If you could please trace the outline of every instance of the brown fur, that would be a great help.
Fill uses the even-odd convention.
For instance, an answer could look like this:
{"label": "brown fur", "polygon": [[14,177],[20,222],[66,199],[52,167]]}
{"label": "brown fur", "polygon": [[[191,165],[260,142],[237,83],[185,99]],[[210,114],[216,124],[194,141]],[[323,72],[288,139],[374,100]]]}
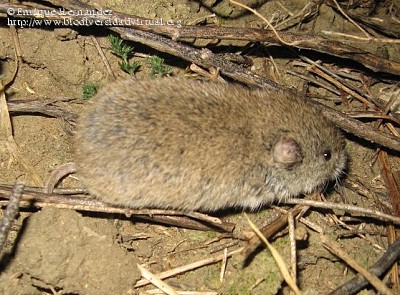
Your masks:
{"label": "brown fur", "polygon": [[[183,210],[213,211],[233,207],[256,209],[275,200],[310,192],[338,177],[344,167],[346,159],[343,140],[339,132],[309,104],[288,92],[265,89],[251,90],[236,85],[196,81],[182,78],[163,78],[165,79],[120,81],[103,88],[88,107],[79,122],[76,143],[76,160],[79,171],[89,190],[100,199],[111,204],[134,208],[169,208]],[[328,150],[332,156],[324,155]]]}

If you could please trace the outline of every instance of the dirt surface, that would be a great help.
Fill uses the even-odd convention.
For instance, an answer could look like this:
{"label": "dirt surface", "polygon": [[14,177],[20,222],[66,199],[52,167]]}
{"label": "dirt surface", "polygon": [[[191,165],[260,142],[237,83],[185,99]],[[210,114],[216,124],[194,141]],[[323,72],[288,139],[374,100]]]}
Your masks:
{"label": "dirt surface", "polygon": [[[141,275],[135,263],[144,265],[155,274],[213,256],[222,255],[224,247],[231,251],[246,244],[242,239],[251,231],[242,213],[224,212],[222,219],[237,224],[232,238],[214,231],[204,232],[148,223],[120,215],[87,213],[49,207],[41,209],[24,209],[16,220],[0,261],[0,294],[137,294],[155,288],[150,285],[137,289],[133,287]],[[16,26],[23,59],[14,81],[6,90],[6,101],[33,99],[50,99],[56,101],[58,106],[80,114],[88,103],[82,99],[82,85],[92,82],[100,87],[111,81],[91,35],[95,36],[103,50],[112,70],[118,78],[130,78],[117,64],[122,60],[110,52],[106,28],[63,27],[49,26],[23,28]],[[64,163],[73,161],[72,150],[73,135],[69,134],[60,120],[38,114],[12,114],[11,119],[14,138],[20,153],[13,154],[2,133],[0,140],[0,184],[11,184],[21,179],[26,185],[42,187],[54,168]],[[242,268],[243,256],[235,255],[229,259],[221,281],[221,262],[198,268],[165,280],[176,289],[215,292],[219,294],[285,294],[289,291],[269,251],[263,250],[258,253],[246,268]],[[267,25],[255,16],[224,1],[121,1],[100,0],[88,2],[93,5],[148,18],[178,21],[184,24],[194,24],[263,28]],[[391,207],[375,156],[374,145],[346,133],[349,167],[345,177],[335,189],[329,189],[325,195],[330,202],[343,202],[364,207],[391,211]],[[267,76],[280,84],[303,91],[306,87],[311,95],[329,97],[323,103],[343,110],[343,104],[337,103],[341,97],[292,75],[288,71],[305,71],[298,56],[273,44],[254,45],[248,49],[243,48],[246,42],[223,41],[218,44],[213,40],[191,40],[198,46],[204,46],[221,53],[241,53],[252,60],[251,70],[260,75]],[[318,225],[363,267],[369,267],[382,255],[388,244],[385,224],[361,219],[337,219],[345,216],[344,212],[311,210],[304,217]],[[354,271],[321,245],[319,234],[307,228],[305,239],[297,242],[298,268],[298,286],[311,294],[326,294],[354,276]],[[391,87],[396,84],[392,77],[384,78],[351,62],[308,52],[303,52],[310,58],[344,73],[353,73],[358,80],[348,82],[374,97],[388,101]],[[356,27],[330,7],[323,4],[314,18],[299,25],[288,25],[290,31],[317,34],[323,31],[330,31],[361,35]],[[275,25],[299,13],[309,1],[245,1]],[[135,47],[133,59],[140,62],[141,66],[134,76],[139,79],[148,76],[151,71],[146,61],[148,55],[157,55],[165,58],[167,65],[173,66],[172,75],[193,75],[186,62],[138,44],[130,44]],[[7,25],[9,18],[0,14],[0,75],[9,75],[15,68],[14,43]],[[354,40],[347,43],[390,60],[400,62],[400,52],[398,46],[380,42],[362,42]],[[290,246],[287,231],[283,232],[271,241],[289,266]],[[273,220],[277,214],[276,209],[268,208],[248,215],[260,227]],[[389,17],[391,1],[381,1],[378,9],[374,10],[375,17]],[[59,187],[82,187],[78,177],[72,176],[63,180]],[[345,178],[357,183],[368,193],[362,194],[346,185]],[[371,10],[372,1],[360,1],[364,2],[357,11],[366,14]],[[351,99],[347,110],[359,110],[363,105]],[[370,288],[361,294],[375,294],[374,288]],[[369,83],[360,83],[360,72]]]}

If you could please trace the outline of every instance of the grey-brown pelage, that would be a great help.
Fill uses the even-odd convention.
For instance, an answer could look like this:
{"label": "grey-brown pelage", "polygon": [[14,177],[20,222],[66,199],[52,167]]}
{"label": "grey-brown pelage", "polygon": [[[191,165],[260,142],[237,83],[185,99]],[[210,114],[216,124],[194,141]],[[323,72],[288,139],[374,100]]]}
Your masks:
{"label": "grey-brown pelage", "polygon": [[329,181],[339,178],[346,161],[344,142],[339,131],[308,103],[287,91],[264,89],[250,90],[240,86],[225,83],[203,82],[180,78],[166,78],[147,80],[131,80],[116,82],[103,88],[92,101],[79,121],[76,143],[76,160],[78,171],[90,192],[107,203],[132,208],[156,208],[186,210],[213,211],[233,207],[256,209],[267,203],[320,189]]}

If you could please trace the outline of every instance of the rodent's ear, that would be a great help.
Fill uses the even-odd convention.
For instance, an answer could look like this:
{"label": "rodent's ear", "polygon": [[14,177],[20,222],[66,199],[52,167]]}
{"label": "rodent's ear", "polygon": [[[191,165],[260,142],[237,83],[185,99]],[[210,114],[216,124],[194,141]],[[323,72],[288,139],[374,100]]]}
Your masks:
{"label": "rodent's ear", "polygon": [[286,137],[280,137],[274,144],[272,148],[272,155],[273,161],[279,165],[283,166],[285,168],[290,169],[294,167],[298,163],[302,161],[303,157],[301,148],[297,142],[297,141],[292,138]]}

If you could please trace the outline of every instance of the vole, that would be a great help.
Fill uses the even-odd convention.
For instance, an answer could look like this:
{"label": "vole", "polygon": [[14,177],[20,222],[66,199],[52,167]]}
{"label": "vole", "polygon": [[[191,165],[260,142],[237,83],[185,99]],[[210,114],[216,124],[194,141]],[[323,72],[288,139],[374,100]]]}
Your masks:
{"label": "vole", "polygon": [[289,91],[265,89],[248,89],[242,86],[225,83],[196,81],[192,79],[176,78],[119,81],[104,87],[94,98],[78,122],[75,155],[78,171],[90,192],[105,203],[132,208],[154,208],[209,212],[234,207],[255,210],[268,203],[320,189],[331,180],[337,180],[345,166],[346,158],[343,139],[339,131],[309,104]]}

